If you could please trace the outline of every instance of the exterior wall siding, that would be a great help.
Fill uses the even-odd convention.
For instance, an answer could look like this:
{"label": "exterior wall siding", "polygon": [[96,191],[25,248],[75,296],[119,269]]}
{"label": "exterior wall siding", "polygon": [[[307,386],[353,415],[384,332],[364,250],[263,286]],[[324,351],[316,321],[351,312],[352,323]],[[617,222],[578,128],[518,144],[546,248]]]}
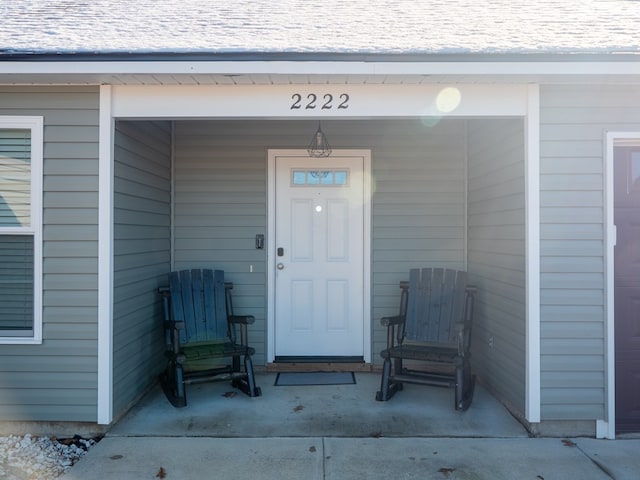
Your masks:
{"label": "exterior wall siding", "polygon": [[606,131],[640,131],[640,90],[634,86],[613,86],[561,85],[541,87],[540,175],[541,231],[541,412],[542,420],[605,419],[605,346],[604,211],[604,144]]}
{"label": "exterior wall siding", "polygon": [[171,172],[171,128],[169,122],[134,122],[118,121],[116,125],[114,159],[114,305],[113,332],[113,388],[115,416],[127,410],[156,378],[164,363],[164,337],[162,331],[163,312],[160,296],[156,293],[157,287],[167,284],[167,275],[170,270]]}
{"label": "exterior wall siding", "polygon": [[[323,128],[334,148],[369,148],[373,158],[372,281],[373,361],[378,364],[385,337],[378,318],[397,312],[399,296],[398,281],[405,279],[409,268],[424,265],[463,268],[468,247],[468,270],[480,288],[474,343],[474,367],[499,395],[518,410],[524,407],[524,175],[522,125],[514,120],[470,120],[468,143],[463,120],[447,120],[429,125],[411,120],[324,121]],[[542,420],[585,420],[605,417],[604,143],[606,130],[640,130],[640,91],[633,86],[543,85],[541,89],[540,163],[541,241],[541,376]],[[43,341],[41,345],[0,345],[0,420],[26,420],[95,422],[97,412],[98,86],[0,86],[0,115],[38,115],[44,117]],[[250,335],[259,365],[266,361],[266,250],[254,250],[254,234],[266,233],[266,156],[268,148],[305,148],[317,125],[314,121],[178,121],[176,125],[174,268],[205,267],[223,268],[236,286],[235,298],[237,311],[257,316]],[[116,155],[114,378],[115,411],[124,409],[157,372],[163,342],[156,327],[161,308],[153,292],[170,267],[170,144],[167,124],[152,122],[119,122]],[[465,148],[469,148],[468,206],[465,202]],[[465,208],[468,212],[468,240],[465,236]]]}
{"label": "exterior wall siding", "polygon": [[[265,278],[266,272],[266,250],[255,250],[255,234],[266,234],[266,147],[267,135],[262,128],[252,122],[247,124],[202,121],[176,123],[175,141],[174,206],[174,269],[195,268],[224,269],[226,281],[234,282],[234,307],[237,313],[256,316],[256,324],[249,326],[249,340],[256,349],[254,360],[255,365],[264,365],[266,348],[266,324],[265,320],[266,300]],[[267,240],[264,248],[270,248]]]}
{"label": "exterior wall siding", "polygon": [[381,364],[380,351],[386,347],[386,328],[380,327],[380,317],[398,314],[400,296],[399,281],[408,280],[410,268],[433,267],[463,269],[465,260],[465,172],[464,121],[450,120],[431,126],[424,125],[421,121],[391,122],[380,132],[373,132],[373,138],[366,140],[373,144],[373,167],[374,187],[372,215],[372,291],[373,363]]}
{"label": "exterior wall siding", "polygon": [[59,421],[95,422],[97,418],[97,319],[98,187],[98,125],[99,87],[18,87],[0,86],[0,115],[35,115],[44,117],[43,282],[43,341],[41,345],[0,345],[0,420]]}
{"label": "exterior wall siding", "polygon": [[524,413],[526,368],[525,361],[526,344],[525,331],[526,314],[525,281],[525,219],[524,130],[522,119],[483,119],[469,121],[468,138],[468,268],[471,280],[479,289],[476,301],[472,346],[473,357],[472,366],[491,390],[517,412]]}
{"label": "exterior wall siding", "polygon": [[[175,269],[199,266],[225,269],[228,280],[235,283],[234,306],[239,313],[255,315],[257,320],[250,332],[250,339],[256,350],[255,361],[258,365],[266,363],[266,248],[274,248],[267,237],[265,250],[256,250],[254,244],[255,234],[266,234],[266,161],[268,148],[305,148],[318,125],[315,121],[181,121],[176,123],[175,164]],[[465,208],[464,199],[464,122],[450,120],[430,125],[408,120],[381,120],[377,121],[326,121],[322,126],[333,148],[371,149],[373,177],[372,224],[372,294],[373,362],[380,363],[379,353],[385,344],[385,333],[379,325],[379,317],[397,313],[399,306],[399,281],[407,279],[409,268],[423,266],[464,267]]]}

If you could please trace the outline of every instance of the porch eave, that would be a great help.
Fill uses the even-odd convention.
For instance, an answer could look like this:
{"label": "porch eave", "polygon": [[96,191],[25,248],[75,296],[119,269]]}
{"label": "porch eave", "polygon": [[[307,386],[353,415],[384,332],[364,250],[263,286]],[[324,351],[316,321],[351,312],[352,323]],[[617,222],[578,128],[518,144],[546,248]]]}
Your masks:
{"label": "porch eave", "polygon": [[389,84],[468,83],[585,83],[609,84],[640,82],[640,55],[628,53],[602,55],[566,54],[519,54],[468,54],[448,55],[384,54],[380,55],[346,54],[252,54],[216,55],[122,54],[8,54],[0,52],[0,84],[11,85],[246,85],[319,84]]}

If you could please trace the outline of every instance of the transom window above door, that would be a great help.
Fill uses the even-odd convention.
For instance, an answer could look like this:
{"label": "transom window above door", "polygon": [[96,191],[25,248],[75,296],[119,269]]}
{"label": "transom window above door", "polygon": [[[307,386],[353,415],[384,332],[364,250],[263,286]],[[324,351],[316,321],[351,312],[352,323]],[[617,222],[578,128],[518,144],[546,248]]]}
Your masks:
{"label": "transom window above door", "polygon": [[326,170],[327,169],[319,170],[310,168],[308,169],[293,169],[291,172],[291,186],[320,186],[343,187],[348,186],[350,179],[349,170],[342,169]]}

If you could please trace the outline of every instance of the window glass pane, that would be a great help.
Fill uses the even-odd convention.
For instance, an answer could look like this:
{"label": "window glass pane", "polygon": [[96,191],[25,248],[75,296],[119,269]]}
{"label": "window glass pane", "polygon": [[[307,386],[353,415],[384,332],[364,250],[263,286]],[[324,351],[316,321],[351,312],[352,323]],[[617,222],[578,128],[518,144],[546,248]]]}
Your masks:
{"label": "window glass pane", "polygon": [[7,336],[6,330],[11,330],[23,335],[33,329],[33,298],[34,294],[33,237],[29,235],[1,235],[0,240],[0,335]]}
{"label": "window glass pane", "polygon": [[336,171],[335,174],[335,184],[338,185],[346,185],[347,183],[347,177],[348,179],[347,171]]}
{"label": "window glass pane", "polygon": [[323,171],[325,172],[321,172],[321,183],[324,185],[332,185],[333,183],[333,172],[329,171]]}
{"label": "window glass pane", "polygon": [[293,184],[296,185],[304,185],[306,182],[306,171],[293,171]]}
{"label": "window glass pane", "polygon": [[309,173],[308,171],[307,184],[310,185],[317,185],[320,183],[319,180],[319,176],[320,176],[318,171],[310,171]]}
{"label": "window glass pane", "polygon": [[30,129],[0,129],[0,227],[30,226],[30,212],[31,138]]}

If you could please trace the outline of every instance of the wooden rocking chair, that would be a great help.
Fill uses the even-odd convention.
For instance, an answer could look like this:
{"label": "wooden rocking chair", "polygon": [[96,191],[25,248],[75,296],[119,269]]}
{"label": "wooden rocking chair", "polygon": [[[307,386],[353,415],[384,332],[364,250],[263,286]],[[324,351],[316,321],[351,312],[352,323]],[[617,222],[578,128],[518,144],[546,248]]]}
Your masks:
{"label": "wooden rocking chair", "polygon": [[[463,271],[437,268],[411,269],[409,282],[401,282],[401,302],[399,316],[381,318],[382,325],[387,327],[387,348],[380,353],[384,360],[381,388],[376,395],[377,401],[386,401],[403,388],[403,382],[438,386],[455,387],[455,410],[465,410],[471,405],[476,377],[471,375],[470,358],[470,345],[475,287],[467,285],[467,274]],[[406,368],[403,364],[404,359],[412,361],[412,368]],[[416,364],[424,368],[417,369]]]}
{"label": "wooden rocking chair", "polygon": [[[169,287],[159,288],[163,298],[165,320],[164,322],[167,365],[160,377],[162,387],[169,401],[176,407],[187,406],[185,384],[224,380],[231,380],[234,387],[253,397],[261,395],[261,390],[255,383],[251,356],[255,350],[247,345],[247,325],[254,323],[254,316],[238,316],[233,314],[231,298],[232,283],[224,283],[224,271],[219,271],[193,269],[169,273]],[[241,330],[238,342],[236,326]],[[244,370],[240,364],[241,356],[244,361]]]}

